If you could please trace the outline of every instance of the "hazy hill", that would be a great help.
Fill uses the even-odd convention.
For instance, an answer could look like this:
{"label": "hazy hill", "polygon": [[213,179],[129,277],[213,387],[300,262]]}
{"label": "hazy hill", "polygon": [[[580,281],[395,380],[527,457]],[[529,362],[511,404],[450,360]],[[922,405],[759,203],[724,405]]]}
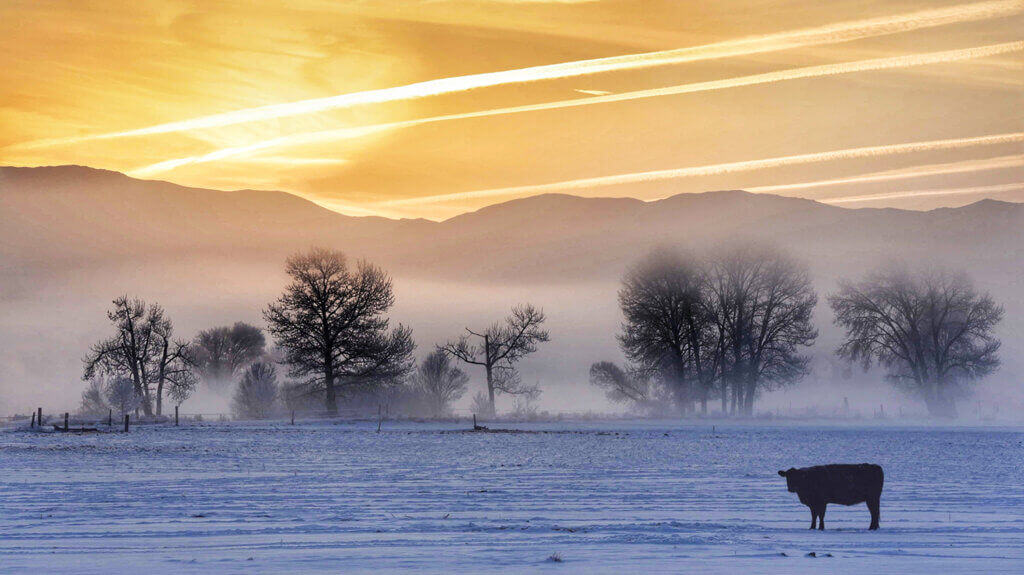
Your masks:
{"label": "hazy hill", "polygon": [[834,268],[846,257],[849,264],[884,255],[915,257],[941,252],[943,259],[958,264],[1006,263],[1020,257],[1024,244],[1024,206],[988,200],[960,208],[923,212],[886,209],[845,209],[808,200],[735,191],[683,194],[653,202],[619,198],[583,198],[565,195],[544,195],[502,203],[441,222],[343,216],[287,193],[249,190],[226,192],[188,188],[164,182],[136,180],[118,173],[73,166],[38,168],[0,168],[0,252],[5,266],[50,268],[94,261],[213,255],[277,262],[287,253],[310,245],[326,245],[375,259],[398,274],[483,281],[560,281],[617,277],[636,254],[658,244],[681,244],[695,248],[725,239],[743,238],[764,239],[792,247],[815,263]]}

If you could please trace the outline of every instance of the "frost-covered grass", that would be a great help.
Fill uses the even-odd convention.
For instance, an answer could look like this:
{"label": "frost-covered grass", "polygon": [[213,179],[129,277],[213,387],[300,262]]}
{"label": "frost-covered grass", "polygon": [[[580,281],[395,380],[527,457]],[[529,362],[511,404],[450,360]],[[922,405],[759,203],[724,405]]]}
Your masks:
{"label": "frost-covered grass", "polygon": [[[1019,573],[1024,565],[1024,433],[1021,429],[830,428],[794,425],[782,427],[731,424],[689,425],[664,422],[605,422],[514,425],[536,433],[441,433],[466,427],[451,423],[387,423],[378,435],[375,423],[322,423],[296,425],[227,423],[139,426],[129,434],[43,434],[4,430],[0,440],[0,572],[147,573],[385,573],[389,572],[730,573],[750,572]],[[776,470],[827,462],[876,462],[886,471],[880,531],[869,533],[867,507],[829,506],[825,532],[809,531],[810,514],[785,487]]]}

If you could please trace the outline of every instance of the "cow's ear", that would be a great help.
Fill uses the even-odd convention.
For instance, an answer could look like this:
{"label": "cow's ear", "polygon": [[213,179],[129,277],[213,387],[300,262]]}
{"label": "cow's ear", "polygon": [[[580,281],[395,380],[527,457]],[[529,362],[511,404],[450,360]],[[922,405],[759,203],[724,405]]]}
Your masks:
{"label": "cow's ear", "polygon": [[778,470],[778,474],[783,477],[786,477],[786,471],[784,471],[780,470],[779,472]]}

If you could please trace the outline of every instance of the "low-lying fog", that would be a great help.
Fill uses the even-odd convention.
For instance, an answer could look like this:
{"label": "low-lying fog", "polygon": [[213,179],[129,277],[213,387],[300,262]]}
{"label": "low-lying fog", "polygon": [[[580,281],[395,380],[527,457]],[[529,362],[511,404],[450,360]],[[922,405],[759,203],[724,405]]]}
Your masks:
{"label": "low-lying fog", "polygon": [[[83,389],[82,360],[92,342],[109,335],[110,327],[105,315],[113,298],[124,293],[162,304],[174,322],[176,336],[190,339],[201,329],[243,321],[263,326],[261,310],[279,294],[286,281],[281,265],[223,260],[191,261],[182,260],[144,267],[111,265],[90,271],[76,270],[21,282],[0,301],[0,416],[28,412],[39,405],[51,413],[76,410]],[[435,346],[459,335],[467,327],[480,329],[504,317],[513,303],[530,302],[545,309],[551,341],[520,363],[523,382],[539,384],[543,391],[537,406],[552,413],[622,412],[624,407],[607,402],[602,391],[588,384],[588,366],[598,360],[624,361],[616,340],[621,320],[616,298],[619,285],[612,281],[547,285],[476,285],[398,277],[394,281],[397,302],[389,317],[413,328],[419,358]],[[812,375],[792,388],[767,394],[755,405],[755,411],[802,415],[810,408],[827,417],[849,402],[850,413],[871,418],[881,404],[887,416],[924,414],[924,407],[917,400],[895,392],[879,372],[863,373],[857,365],[849,369],[832,355],[840,337],[823,296],[835,287],[833,278],[815,278],[820,293],[815,322],[821,333],[812,351],[814,366]],[[987,286],[982,279],[977,285],[1008,307],[1006,317],[998,332],[1003,341],[1001,370],[975,386],[975,396],[960,403],[960,421],[970,422],[995,415],[998,421],[1024,420],[1024,389],[1018,376],[1023,370],[1020,307],[1011,286]],[[185,413],[227,413],[228,398],[200,391],[181,407]],[[463,366],[472,378],[469,391],[455,407],[457,413],[467,414],[471,396],[483,387],[483,371],[475,366]],[[498,412],[512,410],[512,399],[499,398]]]}

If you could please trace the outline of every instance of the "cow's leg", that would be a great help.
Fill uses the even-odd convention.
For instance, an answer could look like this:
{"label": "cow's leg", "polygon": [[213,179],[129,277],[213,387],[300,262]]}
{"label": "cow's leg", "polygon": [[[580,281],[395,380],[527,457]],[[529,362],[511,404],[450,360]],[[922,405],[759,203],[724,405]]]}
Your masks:
{"label": "cow's leg", "polygon": [[810,528],[812,530],[816,528],[817,520],[817,515],[816,508],[812,507],[809,507],[812,517],[812,522]]}
{"label": "cow's leg", "polygon": [[822,504],[819,508],[818,517],[819,515],[818,530],[824,530],[825,528],[824,518],[827,504]]}
{"label": "cow's leg", "polygon": [[871,522],[868,530],[876,530],[879,528],[880,510],[880,496],[876,496],[868,499],[866,503],[871,514]]}

